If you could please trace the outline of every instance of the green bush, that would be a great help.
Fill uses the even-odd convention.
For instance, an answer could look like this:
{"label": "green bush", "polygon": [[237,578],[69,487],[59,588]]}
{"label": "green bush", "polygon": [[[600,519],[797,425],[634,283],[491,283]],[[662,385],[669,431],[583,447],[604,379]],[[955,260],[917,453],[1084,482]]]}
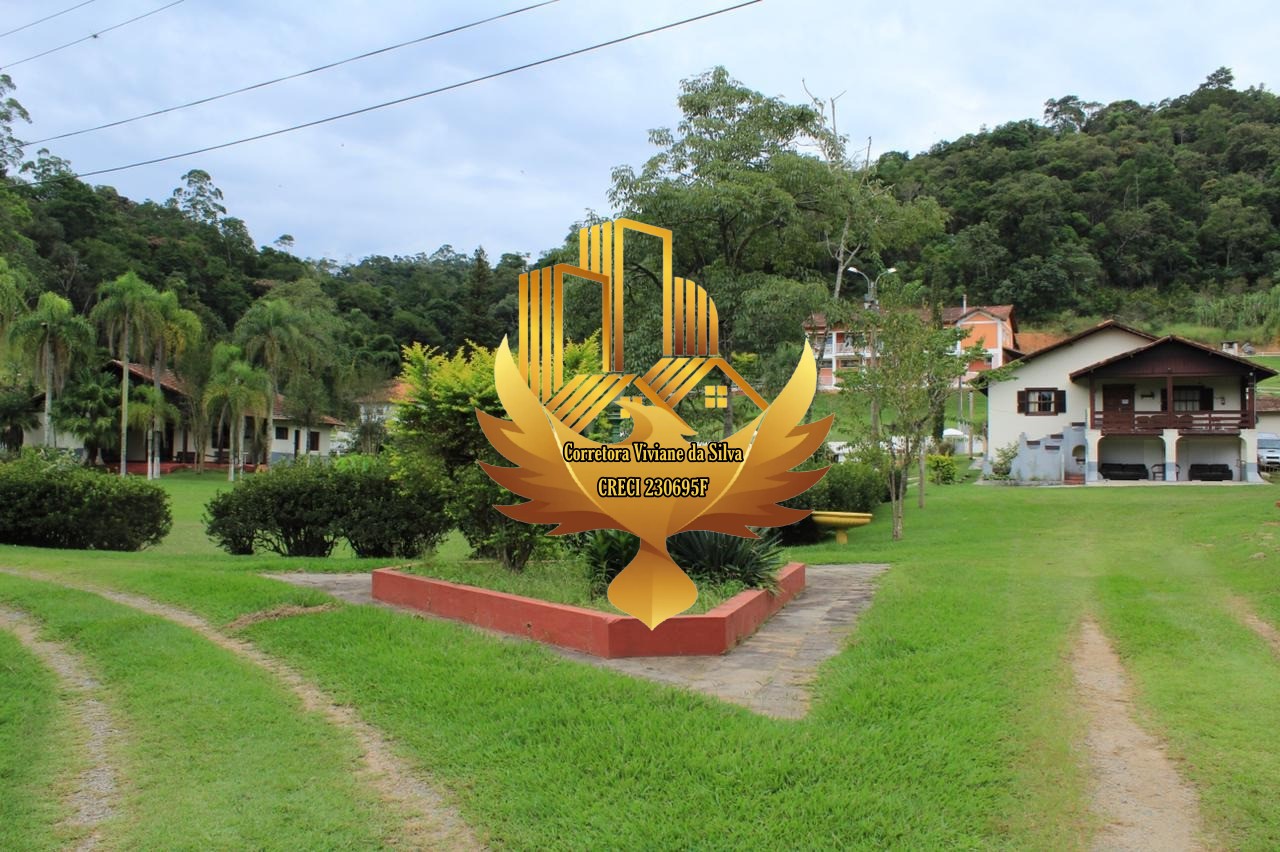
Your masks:
{"label": "green bush", "polygon": [[444,495],[438,481],[425,481],[409,487],[393,479],[391,465],[385,456],[354,455],[338,460],[335,467],[345,508],[339,525],[340,534],[347,540],[357,556],[411,558],[437,545],[452,527],[443,508]]}
{"label": "green bush", "polygon": [[[783,561],[783,554],[778,536],[771,531],[756,540],[707,531],[690,531],[672,535],[667,542],[668,554],[698,585],[723,585],[733,583],[746,588],[776,589],[776,574]],[[610,583],[631,561],[639,550],[639,539],[632,534],[616,530],[597,530],[584,535],[577,549],[586,566],[591,593],[597,596],[605,594]]]}
{"label": "green bush", "polygon": [[813,509],[843,512],[872,512],[877,505],[882,502],[886,491],[885,478],[882,472],[871,465],[863,462],[847,461],[833,466],[824,478],[826,505],[814,506]]}
{"label": "green bush", "polygon": [[162,541],[172,526],[168,495],[159,485],[135,478],[120,478],[84,468],[73,457],[25,451],[17,460],[0,465],[0,543],[59,548],[134,551]]}
{"label": "green bush", "polygon": [[956,459],[949,455],[928,455],[926,460],[929,482],[942,485],[955,483],[959,480],[960,472]]}
{"label": "green bush", "polygon": [[589,586],[592,596],[603,596],[612,580],[635,556],[639,549],[640,539],[634,535],[619,530],[603,529],[583,534],[577,549],[586,566]]}
{"label": "green bush", "polygon": [[777,589],[776,573],[783,563],[783,552],[776,533],[768,532],[757,539],[744,538],[710,531],[695,530],[672,535],[667,542],[668,554],[698,583],[720,584],[734,582],[749,588]]}
{"label": "green bush", "polygon": [[996,450],[991,466],[991,477],[995,479],[1002,479],[1010,476],[1013,463],[1019,452],[1019,446],[1016,441]]}
{"label": "green bush", "polygon": [[246,478],[230,491],[222,492],[206,505],[206,533],[222,548],[235,555],[251,554],[260,547],[287,556],[328,557],[339,538],[345,538],[357,555],[373,557],[411,557],[437,544],[451,526],[442,505],[443,496],[427,482],[410,487],[394,480],[389,463],[376,457],[350,456],[334,464],[318,459],[304,459],[291,463],[277,463],[268,470]]}

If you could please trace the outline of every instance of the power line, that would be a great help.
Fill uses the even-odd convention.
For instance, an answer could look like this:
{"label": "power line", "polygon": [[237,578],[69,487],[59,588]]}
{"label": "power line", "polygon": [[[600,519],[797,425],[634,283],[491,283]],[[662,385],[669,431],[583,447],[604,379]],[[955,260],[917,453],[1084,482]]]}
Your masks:
{"label": "power line", "polygon": [[115,30],[153,15],[184,2],[184,0],[173,0],[166,5],[137,16],[64,44],[7,64],[0,66],[0,70],[11,68],[51,54],[91,39],[95,39],[108,32]]}
{"label": "power line", "polygon": [[82,2],[24,25],[15,28],[0,34],[0,38],[6,37],[39,24],[80,8],[96,1],[94,0],[84,0]]}
{"label": "power line", "polygon": [[555,3],[560,0],[544,0],[538,3],[389,46],[299,72],[177,105],[91,127],[21,143],[17,146],[22,148],[85,134],[192,107],[297,78],[441,37]]}
{"label": "power line", "polygon": [[[71,176],[78,179],[117,172],[192,156],[281,135],[420,99],[551,63],[720,15],[762,2],[762,0],[745,0],[745,1],[713,11],[574,50],[445,86],[339,114],[227,142],[179,153],[118,166],[79,173]],[[35,182],[26,186],[38,186],[45,182]],[[64,179],[60,177],[49,182]]]}

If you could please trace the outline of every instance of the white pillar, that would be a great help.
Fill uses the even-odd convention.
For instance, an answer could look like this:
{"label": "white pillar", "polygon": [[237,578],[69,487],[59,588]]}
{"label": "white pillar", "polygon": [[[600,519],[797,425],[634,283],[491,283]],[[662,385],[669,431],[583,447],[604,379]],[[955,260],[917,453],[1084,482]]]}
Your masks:
{"label": "white pillar", "polygon": [[1099,470],[1100,459],[1099,455],[1100,441],[1102,437],[1102,430],[1089,428],[1086,431],[1085,482],[1101,482]]}
{"label": "white pillar", "polygon": [[1165,481],[1177,481],[1178,477],[1176,464],[1177,454],[1177,442],[1180,434],[1177,429],[1166,428],[1162,430],[1164,449]]}
{"label": "white pillar", "polygon": [[1263,482],[1258,469],[1257,458],[1258,454],[1257,445],[1257,429],[1245,429],[1241,431],[1242,456],[1241,463],[1241,480],[1248,482]]}

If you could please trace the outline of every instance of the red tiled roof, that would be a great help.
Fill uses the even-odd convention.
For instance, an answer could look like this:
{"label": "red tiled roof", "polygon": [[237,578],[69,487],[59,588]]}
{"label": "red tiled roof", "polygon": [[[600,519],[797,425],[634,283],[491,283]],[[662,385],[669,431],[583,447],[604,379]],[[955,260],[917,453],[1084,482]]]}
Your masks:
{"label": "red tiled roof", "polygon": [[1014,306],[1010,305],[978,306],[979,305],[944,307],[942,311],[942,320],[944,324],[953,325],[963,318],[971,313],[981,311],[989,314],[1001,320],[1012,321]]}
{"label": "red tiled roof", "polygon": [[1024,354],[1030,354],[1059,342],[1065,339],[1065,335],[1042,332],[1019,332],[1016,337],[1017,348]]}

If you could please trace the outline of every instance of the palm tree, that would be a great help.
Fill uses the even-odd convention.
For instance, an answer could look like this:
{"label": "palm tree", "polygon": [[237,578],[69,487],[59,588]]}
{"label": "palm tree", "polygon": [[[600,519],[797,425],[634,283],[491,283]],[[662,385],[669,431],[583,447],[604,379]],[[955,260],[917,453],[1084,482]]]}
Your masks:
{"label": "palm tree", "polygon": [[76,313],[68,300],[52,292],[45,292],[40,296],[35,310],[22,316],[13,322],[9,332],[10,338],[26,349],[38,373],[42,374],[45,394],[43,420],[45,446],[51,447],[55,444],[51,413],[54,392],[61,389],[72,359],[77,353],[91,346],[95,337],[93,327]]}
{"label": "palm tree", "polygon": [[99,287],[100,301],[90,314],[93,320],[102,324],[107,332],[109,348],[116,350],[122,364],[120,430],[120,476],[126,475],[130,358],[137,352],[140,356],[146,351],[148,343],[154,338],[158,324],[156,304],[159,296],[154,288],[131,271],[110,282],[105,282]]}
{"label": "palm tree", "polygon": [[[193,312],[181,307],[176,293],[170,291],[158,295],[155,307],[158,321],[153,349],[153,386],[155,394],[161,395],[161,375],[170,360],[180,357],[188,346],[196,342],[203,333],[203,327],[198,316]],[[160,475],[160,461],[161,439],[155,434],[160,428],[158,421],[151,424],[152,437],[151,441],[152,451],[148,456],[148,479],[158,479]]]}
{"label": "palm tree", "polygon": [[129,416],[130,424],[148,430],[146,440],[146,452],[150,474],[150,461],[153,457],[158,431],[168,422],[180,416],[179,409],[165,399],[162,392],[154,387],[144,385],[133,389],[132,400],[133,405]]}
{"label": "palm tree", "polygon": [[270,462],[271,446],[275,439],[274,420],[274,403],[284,374],[291,372],[310,360],[313,348],[312,340],[304,327],[305,315],[286,300],[277,298],[258,300],[244,315],[235,327],[235,338],[242,345],[245,356],[265,369],[269,401],[267,417],[267,462]]}
{"label": "palm tree", "polygon": [[206,404],[221,411],[220,421],[225,417],[230,423],[231,458],[228,467],[228,481],[234,481],[236,460],[243,451],[244,419],[270,410],[266,389],[268,381],[265,373],[252,367],[243,357],[239,348],[229,344],[219,344],[214,348],[212,371],[204,396]]}
{"label": "palm tree", "polygon": [[118,401],[114,397],[114,377],[108,373],[86,368],[72,378],[55,404],[52,412],[55,425],[83,441],[86,452],[85,464],[91,466],[96,464],[101,450],[114,447],[117,441]]}

